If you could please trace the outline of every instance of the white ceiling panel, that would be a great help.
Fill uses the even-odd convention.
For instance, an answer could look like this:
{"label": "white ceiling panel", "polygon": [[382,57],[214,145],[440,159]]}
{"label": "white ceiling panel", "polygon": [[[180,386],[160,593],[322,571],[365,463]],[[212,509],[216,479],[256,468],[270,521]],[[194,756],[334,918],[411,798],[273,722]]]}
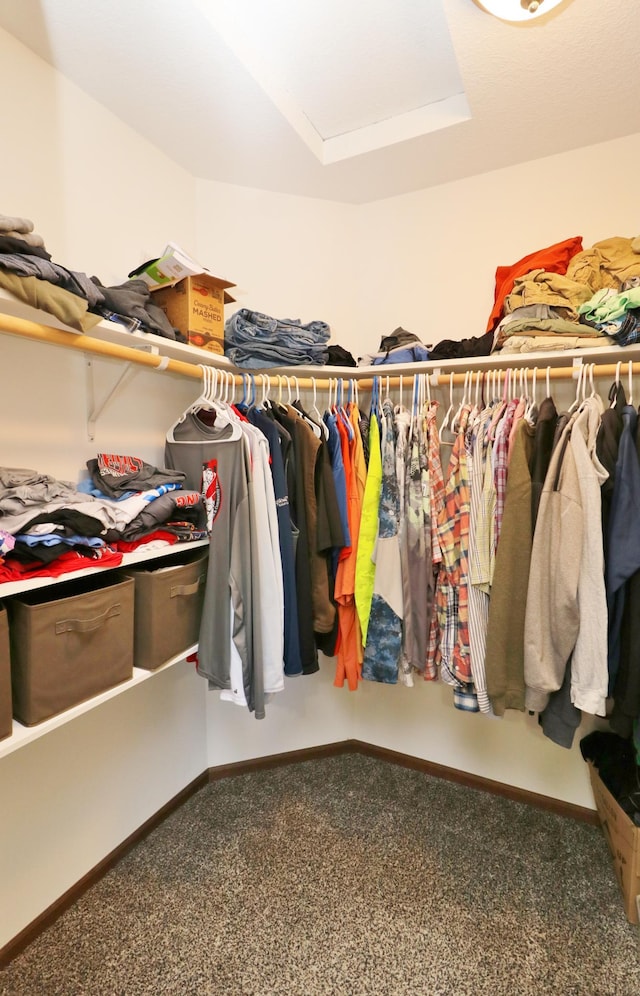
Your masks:
{"label": "white ceiling panel", "polygon": [[322,139],[334,137],[461,94],[463,89],[441,0],[324,0],[323,4],[303,3],[298,0],[201,0],[202,9],[209,12],[214,24],[220,25],[220,14],[224,10],[226,24],[234,23],[236,37],[242,37],[242,48],[250,46],[254,56],[303,111]]}

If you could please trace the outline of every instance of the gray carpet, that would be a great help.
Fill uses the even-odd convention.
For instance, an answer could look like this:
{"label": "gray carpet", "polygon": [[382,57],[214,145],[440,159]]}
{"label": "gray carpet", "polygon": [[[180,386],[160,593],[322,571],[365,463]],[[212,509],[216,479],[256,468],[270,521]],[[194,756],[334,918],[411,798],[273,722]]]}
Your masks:
{"label": "gray carpet", "polygon": [[638,928],[628,925],[607,847],[599,829],[363,756],[346,755],[218,781],[202,789],[123,859],[0,975],[2,996],[224,996],[422,995],[429,996],[529,996],[639,996]]}

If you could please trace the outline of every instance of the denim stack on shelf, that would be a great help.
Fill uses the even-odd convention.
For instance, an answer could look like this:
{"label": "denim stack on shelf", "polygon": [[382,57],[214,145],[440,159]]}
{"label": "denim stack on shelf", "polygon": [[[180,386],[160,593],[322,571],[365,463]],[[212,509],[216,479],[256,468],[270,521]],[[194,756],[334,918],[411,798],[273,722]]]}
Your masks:
{"label": "denim stack on shelf", "polygon": [[225,355],[237,366],[252,369],[309,364],[325,365],[328,358],[327,344],[330,336],[330,329],[327,323],[315,320],[303,325],[298,319],[277,319],[255,311],[240,309],[225,322]]}

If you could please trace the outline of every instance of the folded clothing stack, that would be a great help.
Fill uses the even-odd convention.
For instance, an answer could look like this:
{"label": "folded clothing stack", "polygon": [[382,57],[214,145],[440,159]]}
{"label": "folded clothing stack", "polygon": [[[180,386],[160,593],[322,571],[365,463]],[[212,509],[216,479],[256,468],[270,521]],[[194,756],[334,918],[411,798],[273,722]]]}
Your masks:
{"label": "folded clothing stack", "polygon": [[[29,219],[18,217],[7,216],[0,214],[0,235],[17,240],[21,243],[32,248],[44,249],[45,245],[42,236],[34,231],[34,223]],[[26,251],[23,247],[18,248],[14,247],[13,251]],[[47,254],[46,258],[50,258]]]}
{"label": "folded clothing stack", "polygon": [[325,365],[328,359],[327,343],[330,336],[330,326],[324,322],[316,320],[303,325],[298,319],[277,319],[255,311],[240,309],[225,322],[225,355],[237,366],[251,369],[308,364]]}
{"label": "folded clothing stack", "polygon": [[48,312],[70,327],[86,333],[103,318],[116,322],[131,332],[137,331],[150,332],[166,338],[186,341],[186,337],[173,328],[163,310],[152,302],[150,289],[143,280],[129,280],[122,284],[109,287],[104,286],[98,277],[69,269],[55,262],[45,247],[42,237],[34,231],[34,224],[29,218],[0,215],[0,287],[31,306]]}
{"label": "folded clothing stack", "polygon": [[409,332],[400,326],[395,329],[392,333],[381,338],[378,352],[374,354],[366,354],[359,358],[359,365],[376,365],[425,361],[429,359],[429,350],[414,333]]}

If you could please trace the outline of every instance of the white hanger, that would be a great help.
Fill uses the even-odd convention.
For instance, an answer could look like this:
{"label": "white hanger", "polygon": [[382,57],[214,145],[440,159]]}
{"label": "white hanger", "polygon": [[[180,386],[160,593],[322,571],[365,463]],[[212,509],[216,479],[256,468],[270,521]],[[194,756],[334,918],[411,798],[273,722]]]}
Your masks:
{"label": "white hanger", "polygon": [[618,361],[616,365],[615,384],[615,390],[612,394],[612,396],[610,405],[611,409],[615,407],[621,383],[620,377],[622,361]]}
{"label": "white hanger", "polygon": [[549,398],[551,397],[550,382],[550,366],[547,366],[546,371],[546,397]]}
{"label": "white hanger", "polygon": [[449,398],[450,400],[449,407],[446,412],[440,429],[441,433],[449,427],[449,420],[450,420],[454,405],[453,396],[453,382],[454,374],[452,370],[449,376]]}
{"label": "white hanger", "polygon": [[581,403],[581,390],[585,369],[585,365],[581,364],[579,368],[576,389],[576,395],[574,400],[567,410],[570,415]]}
{"label": "white hanger", "polygon": [[504,379],[504,384],[502,394],[503,403],[507,404],[510,399],[511,383],[512,372],[511,368],[507,368],[505,372]]}
{"label": "white hanger", "polygon": [[[203,377],[203,387],[199,396],[168,429],[166,435],[167,440],[171,442],[175,441],[174,430],[180,424],[191,414],[195,414],[200,410],[216,411],[216,428],[230,426],[231,432],[223,441],[229,441],[240,438],[242,434],[242,429],[239,423],[224,405],[216,401],[215,394],[215,389],[217,385],[217,373],[214,367],[199,364]],[[203,440],[180,440],[180,442],[200,444]]]}
{"label": "white hanger", "polygon": [[466,371],[465,376],[462,398],[458,407],[456,414],[452,420],[451,425],[452,432],[456,432],[460,429],[459,422],[462,412],[467,403],[467,396],[470,389],[470,384],[472,376],[472,371]]}
{"label": "white hanger", "polygon": [[537,369],[535,366],[532,371],[532,392],[525,410],[524,416],[530,423],[532,420],[532,416],[537,404]]}
{"label": "white hanger", "polygon": [[328,428],[323,419],[317,405],[317,386],[316,379],[313,375],[312,378],[313,404],[311,410],[313,414],[315,414],[323,436],[326,441],[329,435]]}

